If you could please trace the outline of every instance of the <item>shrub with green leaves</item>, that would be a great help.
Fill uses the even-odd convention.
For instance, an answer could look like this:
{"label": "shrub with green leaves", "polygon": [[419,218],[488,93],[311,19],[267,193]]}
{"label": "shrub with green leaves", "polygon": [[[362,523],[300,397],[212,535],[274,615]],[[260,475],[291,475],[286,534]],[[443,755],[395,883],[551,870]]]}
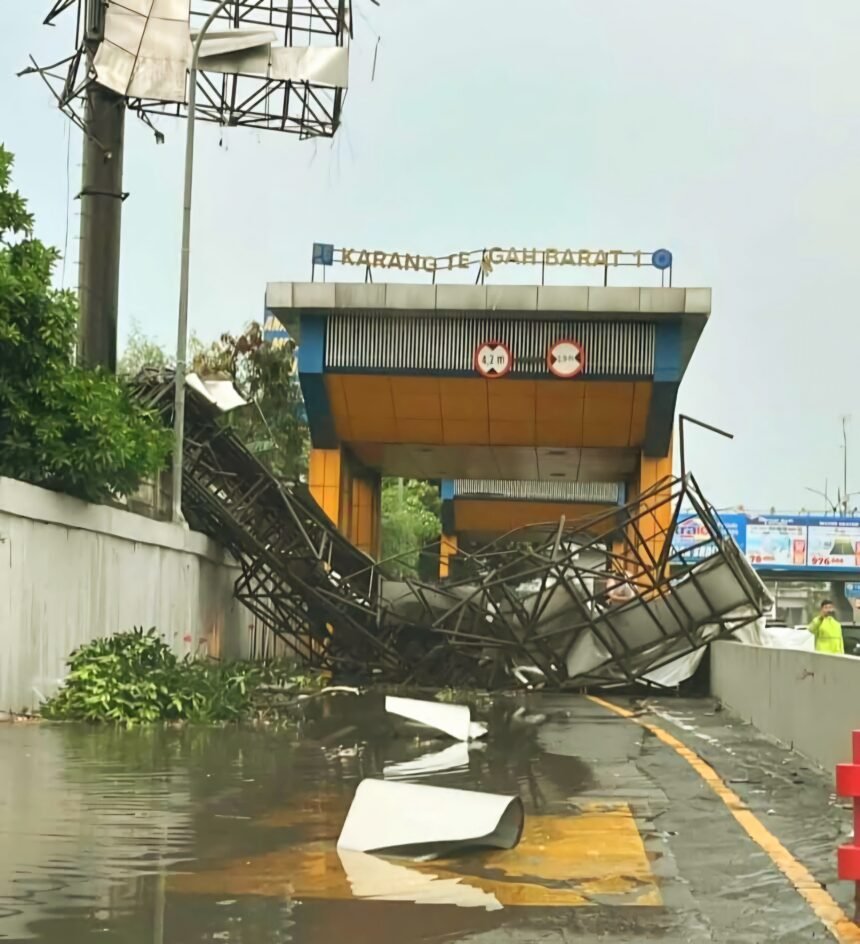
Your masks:
{"label": "shrub with green leaves", "polygon": [[73,363],[78,309],[73,293],[52,288],[51,278],[59,253],[33,237],[33,219],[22,196],[10,187],[13,156],[0,144],[0,474],[63,491],[92,502],[111,495],[133,494],[143,479],[153,476],[164,466],[170,449],[170,433],[152,413],[131,397],[123,383],[104,371],[87,369]]}
{"label": "shrub with green leaves", "polygon": [[69,661],[70,671],[60,691],[43,705],[42,714],[49,719],[115,723],[124,725],[182,720],[203,723],[232,722],[249,717],[253,711],[253,696],[263,683],[279,680],[278,669],[256,663],[221,663],[177,658],[156,631],[137,628],[87,643],[73,652]]}

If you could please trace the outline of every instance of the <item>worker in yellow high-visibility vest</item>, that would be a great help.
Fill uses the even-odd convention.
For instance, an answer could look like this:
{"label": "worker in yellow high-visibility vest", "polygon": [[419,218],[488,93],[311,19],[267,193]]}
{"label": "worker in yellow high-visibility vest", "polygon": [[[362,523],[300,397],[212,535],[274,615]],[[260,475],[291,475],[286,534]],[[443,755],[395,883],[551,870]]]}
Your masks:
{"label": "worker in yellow high-visibility vest", "polygon": [[815,651],[834,654],[844,654],[844,643],[841,625],[835,615],[835,608],[831,600],[824,599],[821,604],[819,613],[808,626],[808,630],[815,636]]}

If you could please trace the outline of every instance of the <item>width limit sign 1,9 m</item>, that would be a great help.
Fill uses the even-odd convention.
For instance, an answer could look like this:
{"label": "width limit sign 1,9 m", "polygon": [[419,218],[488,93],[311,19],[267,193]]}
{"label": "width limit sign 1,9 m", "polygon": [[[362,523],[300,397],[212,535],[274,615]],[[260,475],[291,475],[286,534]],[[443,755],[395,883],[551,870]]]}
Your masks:
{"label": "width limit sign 1,9 m", "polygon": [[[585,353],[581,343],[572,339],[563,339],[552,342],[547,348],[545,359],[547,368],[554,376],[564,379],[574,378],[582,374],[585,366]],[[485,378],[492,379],[501,378],[510,372],[514,364],[514,355],[511,349],[506,343],[499,341],[485,341],[477,346],[474,356],[474,369]]]}

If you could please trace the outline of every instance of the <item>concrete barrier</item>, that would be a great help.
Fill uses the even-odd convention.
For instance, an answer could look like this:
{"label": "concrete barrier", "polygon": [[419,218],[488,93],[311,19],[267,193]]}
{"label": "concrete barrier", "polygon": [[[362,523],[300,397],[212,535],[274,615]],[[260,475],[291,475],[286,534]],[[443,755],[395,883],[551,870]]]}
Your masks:
{"label": "concrete barrier", "polygon": [[832,774],[837,763],[851,760],[852,731],[860,727],[860,658],[803,651],[768,648],[725,641],[711,644],[711,691],[728,708],[763,732],[786,744]]}
{"label": "concrete barrier", "polygon": [[250,614],[233,599],[233,586],[239,568],[211,539],[176,525],[153,520],[111,507],[92,504],[6,478],[0,478],[0,709],[33,708],[60,683],[69,651],[87,640],[137,626],[158,628],[178,655],[187,653],[236,658],[248,655]]}

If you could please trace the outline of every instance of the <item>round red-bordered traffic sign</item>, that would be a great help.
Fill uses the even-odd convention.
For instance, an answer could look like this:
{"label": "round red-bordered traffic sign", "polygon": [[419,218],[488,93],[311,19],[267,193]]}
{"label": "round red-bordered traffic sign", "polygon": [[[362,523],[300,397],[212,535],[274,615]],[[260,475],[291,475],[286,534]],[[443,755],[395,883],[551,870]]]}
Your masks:
{"label": "round red-bordered traffic sign", "polygon": [[473,362],[475,370],[484,377],[488,379],[497,379],[509,373],[513,366],[514,361],[512,353],[508,345],[500,341],[487,341],[479,344],[476,348]]}
{"label": "round red-bordered traffic sign", "polygon": [[569,338],[554,341],[547,348],[546,359],[547,369],[557,377],[564,379],[569,379],[579,376],[583,372],[585,365],[585,354],[583,346],[579,341]]}

